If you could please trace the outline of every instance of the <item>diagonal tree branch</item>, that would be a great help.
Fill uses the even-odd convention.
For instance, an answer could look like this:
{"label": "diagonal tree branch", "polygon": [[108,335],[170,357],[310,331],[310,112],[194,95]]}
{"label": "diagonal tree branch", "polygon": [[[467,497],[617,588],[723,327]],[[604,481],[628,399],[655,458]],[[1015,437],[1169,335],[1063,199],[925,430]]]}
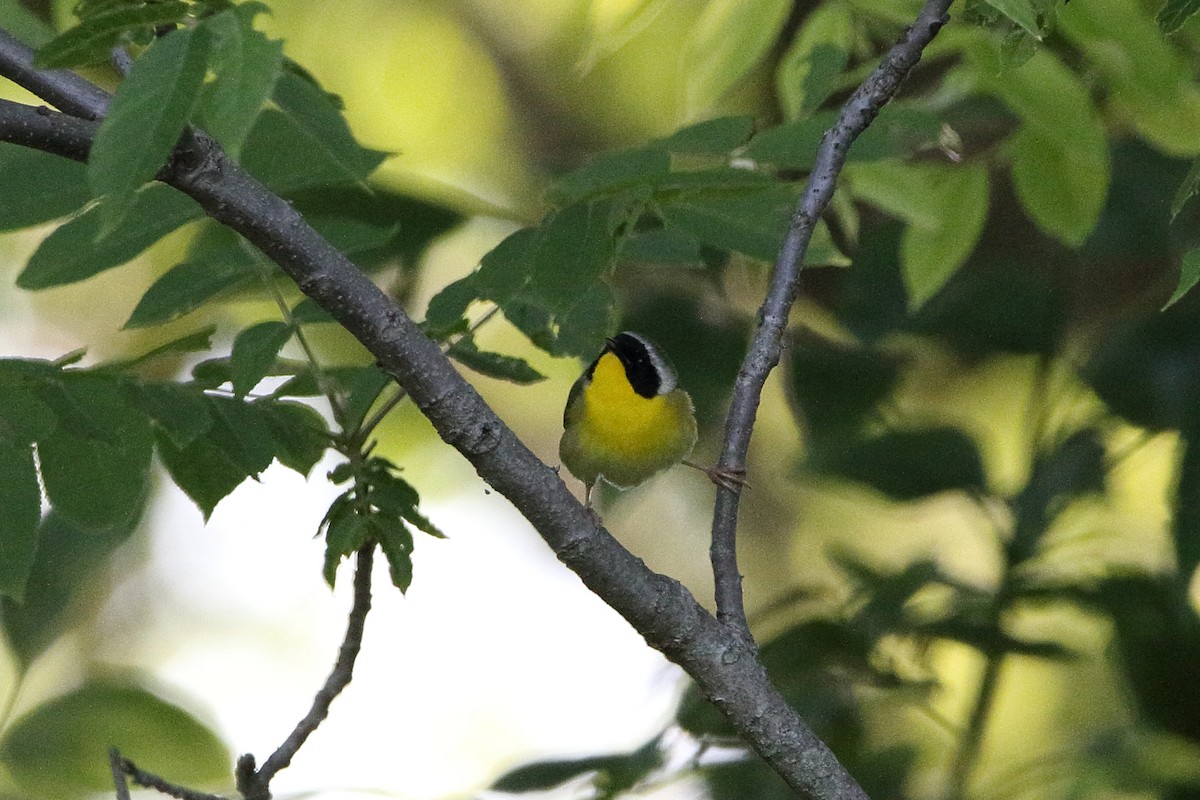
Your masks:
{"label": "diagonal tree branch", "polygon": [[[202,132],[186,136],[158,177],[198,201],[211,217],[233,228],[275,261],[301,288],[359,340],[410,396],[443,438],[471,462],[481,477],[515,505],[565,564],[636,629],[648,643],[685,669],[744,739],[804,798],[862,800],[866,794],[773,686],[743,631],[711,617],[679,582],[653,571],[616,541],[572,495],[554,470],[539,460],[500,419],[400,307],[302,219],[295,209],[235,164]],[[794,278],[813,227],[828,197],[850,141],[867,124],[893,90],[878,74],[893,75],[897,85],[944,19],[947,0],[930,0],[916,24],[867,83],[880,82],[885,99],[873,107],[866,103],[860,120],[845,127],[855,133],[840,133],[841,123],[825,137],[812,182],[828,188],[816,191],[815,205],[803,204],[797,214],[767,302],[737,387],[729,425],[732,435],[720,466],[735,469],[742,467],[763,379],[778,358],[783,326],[799,286]],[[95,124],[64,118],[50,111],[0,103],[0,140],[21,142],[75,158],[86,157],[75,136],[90,142]],[[0,72],[64,110],[95,108],[98,89],[78,76],[55,74],[53,81],[31,67],[31,53],[0,31]],[[717,511],[736,523],[736,495],[720,491]],[[30,135],[33,129],[46,132],[46,145]],[[735,608],[741,609],[739,576]],[[727,541],[732,555],[732,523]]]}
{"label": "diagonal tree branch", "polygon": [[[716,469],[729,474],[744,474],[751,435],[766,378],[779,360],[789,314],[800,292],[800,273],[813,231],[830,200],[851,144],[871,123],[919,60],[925,47],[947,21],[951,0],[927,0],[913,25],[909,27],[876,68],[845,103],[834,126],[824,135],[806,188],[791,219],[788,233],[774,267],[770,287],[758,314],[758,323],[738,374],[726,422],[724,444]],[[744,608],[742,582],[736,555],[736,534],[740,497],[739,487],[718,484],[713,520],[710,554],[714,576],[717,619],[753,644]]]}

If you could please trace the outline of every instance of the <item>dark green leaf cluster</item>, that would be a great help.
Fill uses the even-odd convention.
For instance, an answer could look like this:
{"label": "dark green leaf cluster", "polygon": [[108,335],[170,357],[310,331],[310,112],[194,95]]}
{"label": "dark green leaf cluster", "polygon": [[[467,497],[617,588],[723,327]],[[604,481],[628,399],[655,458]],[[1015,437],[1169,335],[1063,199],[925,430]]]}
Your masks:
{"label": "dark green leaf cluster", "polygon": [[399,476],[399,468],[384,458],[374,456],[341,464],[330,473],[330,480],[336,484],[352,483],[350,487],[332,503],[320,526],[326,538],[325,577],[330,586],[334,585],[337,567],[343,559],[365,546],[379,545],[387,558],[393,583],[402,593],[407,590],[412,580],[413,528],[436,538],[444,538],[444,534],[419,510],[419,495],[409,483]]}
{"label": "dark green leaf cluster", "polygon": [[[603,155],[557,182],[548,195],[557,208],[537,225],[516,231],[482,259],[478,270],[447,287],[429,303],[425,329],[438,336],[461,330],[470,304],[480,299],[493,304],[539,347],[554,355],[591,355],[599,336],[612,331],[616,323],[616,298],[609,279],[621,261],[705,268],[719,266],[732,253],[771,263],[782,245],[798,195],[798,186],[775,176],[777,167],[793,167],[811,157],[821,130],[814,126],[776,133],[768,147],[757,150],[751,117],[729,117],[706,121],[636,149]],[[810,251],[809,263],[845,263],[823,224]]]}
{"label": "dark green leaf cluster", "polygon": [[[257,475],[275,459],[305,475],[330,444],[325,422],[313,409],[297,403],[209,393],[203,383],[146,382],[113,367],[75,369],[44,361],[9,359],[0,362],[0,460],[6,512],[0,522],[4,546],[0,560],[0,594],[21,600],[39,550],[56,548],[48,537],[59,521],[119,542],[133,530],[148,497],[151,455],[156,450],[171,475],[208,517],[216,503],[244,480]],[[208,344],[208,334],[191,336],[158,351]],[[51,515],[42,515],[43,491]]]}

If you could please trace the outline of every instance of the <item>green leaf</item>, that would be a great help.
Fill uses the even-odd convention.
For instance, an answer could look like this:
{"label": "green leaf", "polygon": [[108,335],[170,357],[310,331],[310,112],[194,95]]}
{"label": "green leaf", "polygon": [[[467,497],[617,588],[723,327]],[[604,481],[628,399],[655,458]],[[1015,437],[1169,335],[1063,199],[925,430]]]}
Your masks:
{"label": "green leaf", "polygon": [[822,5],[815,8],[808,17],[777,67],[776,90],[787,119],[803,118],[816,111],[838,86],[838,79],[848,62],[854,39],[853,20],[850,8],[844,5]]}
{"label": "green leaf", "polygon": [[1190,291],[1200,280],[1200,247],[1190,251],[1182,257],[1180,278],[1176,290],[1162,308],[1164,310],[1174,304]]}
{"label": "green leaf", "polygon": [[58,423],[52,409],[37,395],[41,378],[58,373],[45,362],[35,362],[16,359],[0,359],[0,446],[28,445],[49,435]]}
{"label": "green leaf", "polygon": [[958,490],[975,491],[984,488],[985,478],[982,460],[974,441],[962,431],[952,428],[933,428],[925,430],[898,431],[851,443],[838,452],[826,453],[824,462],[817,465],[821,469],[871,486],[891,498],[902,501],[915,500],[946,491]]}
{"label": "green leaf", "polygon": [[125,527],[106,530],[89,530],[70,522],[52,509],[42,520],[37,535],[38,544],[21,603],[0,597],[0,621],[10,650],[22,665],[28,666],[58,638],[72,622],[71,611],[81,605],[71,602],[75,597],[90,590],[90,577],[107,570],[107,557],[133,531],[134,521]]}
{"label": "green leaf", "polygon": [[311,298],[305,297],[290,310],[291,321],[297,325],[336,323],[334,318]]}
{"label": "green leaf", "polygon": [[655,147],[660,147],[673,154],[689,154],[726,155],[749,140],[754,130],[754,117],[747,115],[738,115],[711,119],[687,126],[655,143]]}
{"label": "green leaf", "polygon": [[360,368],[350,375],[346,383],[346,419],[344,423],[346,430],[355,430],[364,420],[367,414],[385,388],[394,383],[394,379],[374,364]]}
{"label": "green leaf", "polygon": [[588,3],[587,8],[587,31],[582,40],[587,45],[577,64],[578,71],[585,74],[591,71],[598,62],[610,56],[634,38],[655,20],[665,7],[669,6],[671,0],[636,0],[631,4]]}
{"label": "green leaf", "polygon": [[567,312],[578,298],[578,288],[593,282],[610,271],[616,256],[615,234],[617,225],[624,221],[617,218],[612,204],[601,201],[571,205],[551,215],[540,226],[529,270],[528,291],[555,314]]}
{"label": "green leaf", "polygon": [[581,167],[561,177],[548,191],[548,199],[558,205],[564,206],[584,200],[609,195],[652,183],[668,174],[670,170],[670,154],[660,147],[644,147],[630,150],[618,151],[599,154]]}
{"label": "green leaf", "polygon": [[1037,14],[1029,0],[986,0],[987,3],[1018,25],[1031,36],[1039,40],[1041,39],[1041,31],[1037,21]]}
{"label": "green leaf", "polygon": [[1092,104],[1088,90],[1070,70],[1046,50],[1040,50],[1021,68],[999,75],[990,50],[982,49],[973,54],[979,63],[978,75],[983,89],[995,95],[1021,117],[1022,127],[1012,139],[1013,178],[1020,201],[1040,229],[1074,247],[1081,243],[1092,230],[1101,213],[1108,189],[1110,171],[1105,130]]}
{"label": "green leaf", "polygon": [[190,714],[140,688],[131,685],[108,682],[92,682],[40,706],[15,722],[7,731],[0,748],[0,760],[24,792],[41,797],[74,797],[111,790],[112,774],[106,754],[110,747],[118,748],[122,755],[140,764],[154,764],[154,771],[169,781],[183,785],[225,785],[231,778],[232,756],[216,735]]}
{"label": "green leaf", "polygon": [[1095,73],[1093,80],[1102,86],[1111,115],[1120,123],[1127,125],[1157,148],[1173,156],[1193,156],[1200,153],[1200,138],[1195,135],[1200,126],[1200,88],[1194,80],[1194,71],[1181,51],[1172,47],[1143,5],[1122,0],[1095,0],[1088,3],[1066,5],[1058,16],[1058,29],[1082,52]]}
{"label": "green leaf", "polygon": [[0,596],[22,601],[35,556],[41,512],[41,496],[32,451],[29,445],[14,445],[0,441],[0,507],[4,510],[0,517]]}
{"label": "green leaf", "polygon": [[55,31],[52,27],[21,4],[17,2],[2,2],[0,6],[0,27],[7,31],[20,41],[35,47],[39,47],[49,40],[55,35]]}
{"label": "green leaf", "polygon": [[605,798],[622,796],[663,766],[663,748],[660,735],[633,752],[611,755],[535,762],[519,766],[502,775],[490,788],[497,792],[512,794],[531,792],[549,791],[576,777],[589,773],[599,773],[597,783],[603,787]]}
{"label": "green leaf", "polygon": [[123,527],[139,517],[148,494],[152,436],[148,421],[138,410],[130,406],[117,381],[93,374],[65,373],[45,398],[59,416],[59,427],[38,442],[38,454],[44,486],[52,508],[81,526],[92,528]]}
{"label": "green leaf", "polygon": [[1200,158],[1196,158],[1193,162],[1189,171],[1180,185],[1172,202],[1171,211],[1171,221],[1175,220],[1183,209],[1187,202],[1200,191]]}
{"label": "green leaf", "polygon": [[69,29],[41,47],[34,58],[34,66],[45,69],[67,67],[106,62],[110,59],[112,48],[129,32],[177,23],[185,19],[189,11],[189,4],[184,2],[157,2],[133,6],[121,5],[87,17],[79,26]]}
{"label": "green leaf", "polygon": [[848,434],[860,428],[879,404],[889,396],[899,380],[901,372],[899,358],[877,349],[843,344],[803,330],[787,348],[787,384],[795,411],[804,430],[812,435],[814,447],[843,447]]}
{"label": "green leaf", "polygon": [[265,102],[270,96],[282,69],[282,42],[271,40],[253,28],[253,18],[265,9],[258,4],[244,4],[202,20],[201,26],[209,30],[212,37],[212,52],[208,64],[215,77],[206,87],[201,96],[198,114],[205,131],[211,135],[236,159]]}
{"label": "green leaf", "polygon": [[[363,180],[383,161],[387,154],[363,148],[354,138],[338,107],[322,89],[294,72],[284,71],[275,85],[272,96],[279,109],[286,117],[296,135],[305,140],[303,149],[317,152],[330,171],[341,174],[339,182],[358,182]],[[285,154],[290,158],[297,158],[296,151]]]}
{"label": "green leaf", "polygon": [[63,217],[82,207],[91,197],[87,184],[85,166],[69,159],[10,143],[0,143],[0,231],[16,230]]}
{"label": "green leaf", "polygon": [[218,503],[246,480],[249,474],[239,464],[207,435],[196,436],[185,446],[177,446],[169,435],[161,430],[156,433],[156,446],[158,454],[173,481],[199,507],[206,522]]}
{"label": "green leaf", "polygon": [[238,247],[222,251],[212,251],[195,254],[188,260],[174,266],[156,280],[141,298],[123,327],[129,329],[148,327],[173,321],[199,308],[208,302],[256,280],[257,274],[249,257]]}
{"label": "green leaf", "polygon": [[388,561],[392,583],[404,594],[412,583],[413,569],[411,557],[413,546],[412,534],[400,520],[383,515],[373,515],[370,519],[372,528]]}
{"label": "green leaf", "polygon": [[154,178],[176,146],[195,105],[206,74],[210,38],[205,29],[183,28],[160,38],[140,57],[134,61],[131,71],[118,86],[90,150],[88,165],[89,183],[95,197],[130,198],[139,187]]}
{"label": "green leaf", "polygon": [[711,0],[704,8],[684,44],[680,73],[685,76],[684,99],[684,115],[692,118],[708,108],[744,79],[766,54],[778,38],[792,5],[788,0]]}
{"label": "green leaf", "polygon": [[419,494],[409,483],[390,470],[381,472],[373,478],[370,487],[369,502],[381,511],[398,519],[402,519],[431,536],[438,538],[446,538],[443,533],[419,511]]}
{"label": "green leaf", "polygon": [[324,530],[326,546],[323,574],[330,587],[335,586],[336,572],[343,558],[353,554],[368,541],[373,532],[367,518],[357,513],[354,507],[354,499],[351,493],[347,492],[334,500],[321,523],[319,531]]}
{"label": "green leaf", "polygon": [[230,358],[231,381],[235,395],[245,396],[269,373],[282,347],[292,338],[293,330],[288,324],[278,321],[269,321],[257,324],[240,332],[234,342]]}
{"label": "green leaf", "polygon": [[212,424],[212,418],[203,391],[197,387],[172,382],[139,384],[132,388],[132,400],[137,407],[150,418],[157,431],[166,436],[176,448],[185,448],[209,430]]}
{"label": "green leaf", "polygon": [[118,372],[128,372],[133,368],[147,363],[162,356],[209,351],[212,347],[211,339],[217,329],[212,325],[183,335],[159,345],[140,355],[125,360],[105,363],[96,369]]}
{"label": "green leaf", "polygon": [[1179,30],[1188,19],[1200,10],[1200,0],[1167,0],[1156,16],[1156,21],[1163,34],[1170,34]]}
{"label": "green leaf", "polygon": [[913,223],[906,228],[901,245],[902,268],[911,309],[918,308],[936,293],[965,262],[975,247],[987,217],[989,192],[988,172],[984,166],[969,166],[944,171],[940,176],[941,182],[934,187],[934,202],[941,210],[939,222],[932,227]]}
{"label": "green leaf", "polygon": [[155,437],[159,455],[174,481],[198,505],[206,521],[218,503],[249,477],[255,477],[271,464],[278,444],[273,434],[267,413],[257,406],[233,398],[204,395],[204,400],[212,422],[207,431],[192,438],[186,446],[178,446],[171,437],[160,431]]}
{"label": "green leaf", "polygon": [[167,234],[189,222],[204,217],[203,211],[191,198],[163,184],[151,184],[136,193],[134,205],[125,216],[119,228],[100,239],[103,222],[103,201],[61,226],[42,242],[18,277],[17,286],[28,290],[38,290],[77,282],[128,262]]}
{"label": "green leaf", "polygon": [[448,355],[460,363],[481,374],[522,385],[534,383],[545,379],[544,375],[539,372],[523,359],[498,353],[479,350],[472,336],[467,336],[458,340],[448,351]]}
{"label": "green leaf", "polygon": [[310,406],[294,402],[259,402],[255,404],[263,411],[269,428],[276,445],[275,457],[283,465],[306,477],[320,460],[331,443],[328,427],[323,417]]}
{"label": "green leaf", "polygon": [[711,191],[683,194],[662,204],[661,211],[665,224],[670,228],[677,228],[695,237],[702,243],[725,250],[736,251],[769,263],[775,262],[785,237],[797,196],[790,187],[780,184],[772,184],[762,188]]}

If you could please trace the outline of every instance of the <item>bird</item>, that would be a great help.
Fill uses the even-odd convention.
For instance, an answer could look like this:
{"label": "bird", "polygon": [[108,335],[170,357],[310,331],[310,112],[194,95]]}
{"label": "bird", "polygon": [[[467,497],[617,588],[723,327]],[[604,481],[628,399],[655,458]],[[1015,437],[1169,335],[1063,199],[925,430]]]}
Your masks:
{"label": "bird", "polygon": [[686,460],[697,441],[697,425],[691,396],[679,386],[677,374],[669,359],[654,343],[641,334],[625,331],[605,340],[605,347],[571,387],[564,411],[564,429],[559,448],[560,460],[585,486],[585,505],[591,509],[591,492],[600,479],[622,490],[640,484],[659,472]]}

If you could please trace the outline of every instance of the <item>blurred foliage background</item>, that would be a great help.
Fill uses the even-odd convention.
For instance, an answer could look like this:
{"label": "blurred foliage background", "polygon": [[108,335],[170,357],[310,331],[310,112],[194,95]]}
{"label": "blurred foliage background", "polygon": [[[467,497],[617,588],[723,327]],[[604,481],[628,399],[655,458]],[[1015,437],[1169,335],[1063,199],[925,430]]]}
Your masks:
{"label": "blurred foliage background", "polygon": [[[1172,295],[1200,270],[1196,156],[1200,153],[1200,21],[1186,15],[1167,33],[1157,1],[981,2],[961,2],[899,96],[856,146],[811,255],[783,362],[768,385],[754,440],[739,537],[751,618],[775,680],[875,798],[1200,797],[1200,626],[1195,575],[1200,556],[1200,301]],[[726,400],[791,206],[831,115],[920,6],[910,1],[644,0],[273,0],[255,23],[340,100],[355,137],[373,151],[368,192],[296,176],[295,141],[249,136],[243,161],[270,174],[432,331],[449,337],[499,307],[457,352],[487,398],[534,449],[553,462],[566,389],[605,332],[643,331],[671,354],[702,419],[700,461],[715,454]],[[108,767],[75,745],[139,732],[143,765],[187,782],[227,783],[228,755],[215,735],[142,676],[103,676],[103,658],[74,649],[89,678],[43,686],[36,702],[9,692],[0,735],[0,795],[67,798],[102,788]],[[127,266],[43,291],[2,290],[4,353],[52,358],[86,345],[86,364],[131,357],[211,323],[226,353],[239,329],[279,316],[268,293],[231,282],[204,305],[175,302],[131,325],[143,292],[176,265],[226,252],[218,233],[192,224],[152,245]],[[663,728],[634,751],[548,757],[497,777],[496,791],[686,792],[719,798],[788,796],[781,781],[738,747],[720,718],[689,689]],[[146,552],[138,513],[100,533],[50,513],[23,598],[3,604],[14,688],[38,670],[63,636],[86,640],[122,583],[110,558]],[[671,474],[601,502],[606,525],[654,567],[681,578],[704,602],[712,592],[705,557],[709,490],[701,477]],[[479,486],[403,405],[378,429],[379,447],[426,497],[449,503]],[[1,2],[0,24],[36,43],[73,24],[72,2]],[[32,227],[15,200],[0,208],[5,275],[32,269],[51,226]],[[314,327],[311,344],[331,364],[362,365],[365,354],[338,328]],[[175,355],[138,367],[155,380],[183,374],[196,363]],[[191,487],[206,516],[220,500]],[[0,179],[34,181],[3,161]],[[126,615],[154,600],[124,594]],[[115,86],[105,66],[88,75]],[[73,196],[48,221],[83,202]]]}

